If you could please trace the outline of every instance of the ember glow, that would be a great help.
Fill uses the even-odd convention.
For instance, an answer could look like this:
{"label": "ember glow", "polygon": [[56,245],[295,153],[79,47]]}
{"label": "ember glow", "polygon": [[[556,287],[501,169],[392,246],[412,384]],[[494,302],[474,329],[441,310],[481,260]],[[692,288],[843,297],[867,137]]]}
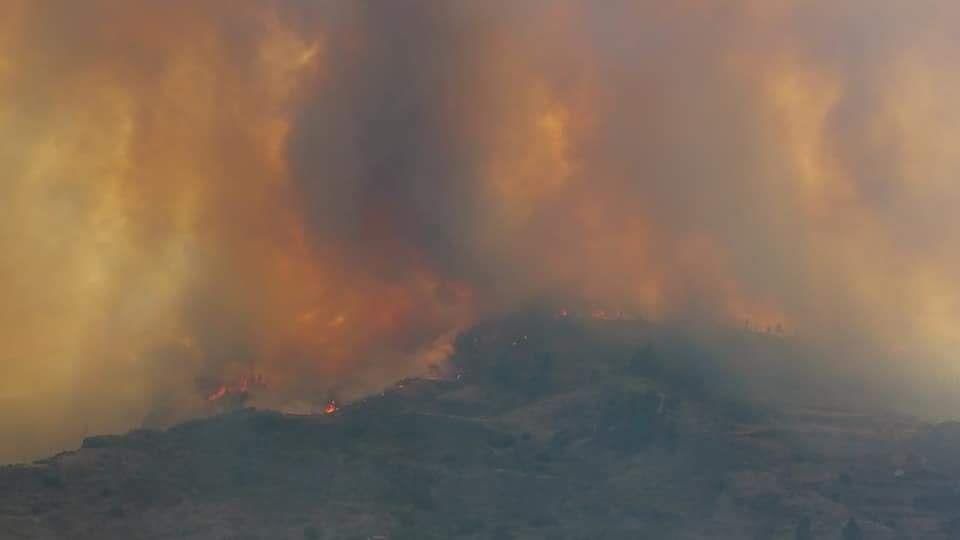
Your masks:
{"label": "ember glow", "polygon": [[339,409],[339,408],[335,400],[331,400],[324,406],[323,410],[324,414],[330,415],[336,413]]}
{"label": "ember glow", "polygon": [[[596,317],[692,321],[777,330],[843,350],[837,368],[908,378],[918,394],[959,375],[952,362],[960,331],[960,257],[956,254],[960,121],[955,2],[878,0],[779,2],[490,1],[320,2],[301,0],[154,2],[143,0],[7,0],[0,4],[0,186],[0,289],[3,293],[0,410],[1,460],[20,459],[75,444],[84,431],[109,432],[139,426],[147,416],[169,422],[204,413],[206,401],[255,368],[271,383],[252,398],[259,407],[317,400],[334,388],[348,399],[443,361],[457,332],[478,319],[547,299],[585,306],[618,306]],[[222,387],[198,391],[197,380],[221,381]]]}
{"label": "ember glow", "polygon": [[267,388],[264,378],[260,375],[255,375],[251,376],[242,376],[237,382],[233,383],[221,384],[213,391],[206,396],[207,402],[214,402],[230,395],[241,395],[245,396],[254,390]]}

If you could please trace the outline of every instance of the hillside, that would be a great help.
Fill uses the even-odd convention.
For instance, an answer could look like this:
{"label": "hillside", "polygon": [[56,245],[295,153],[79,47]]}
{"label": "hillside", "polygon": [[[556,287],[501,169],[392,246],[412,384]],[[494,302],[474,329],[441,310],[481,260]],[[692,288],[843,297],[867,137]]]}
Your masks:
{"label": "hillside", "polygon": [[82,448],[44,460],[0,469],[0,539],[436,539],[840,538],[853,517],[863,538],[953,538],[960,534],[960,427],[950,424],[933,426],[908,418],[851,411],[750,402],[737,390],[745,385],[693,345],[642,322],[578,319],[523,315],[479,325],[459,339],[449,378],[403,380],[379,395],[347,405],[331,415],[299,416],[245,408],[161,430],[87,438]]}

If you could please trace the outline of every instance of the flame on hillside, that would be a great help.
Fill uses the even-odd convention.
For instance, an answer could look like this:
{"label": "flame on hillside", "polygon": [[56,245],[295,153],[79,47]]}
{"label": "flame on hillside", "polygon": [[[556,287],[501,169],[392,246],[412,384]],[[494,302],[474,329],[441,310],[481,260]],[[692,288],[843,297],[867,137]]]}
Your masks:
{"label": "flame on hillside", "polygon": [[329,400],[323,409],[324,414],[331,415],[337,412],[339,408],[335,400]]}
{"label": "flame on hillside", "polygon": [[251,376],[243,376],[234,383],[226,383],[220,385],[206,396],[207,402],[214,402],[222,399],[228,396],[238,395],[245,396],[255,390],[268,388],[262,375],[253,375]]}
{"label": "flame on hillside", "polygon": [[943,357],[960,339],[960,257],[943,247],[956,245],[958,97],[956,3],[792,2],[736,2],[729,5],[689,2],[412,2],[8,0],[0,8],[0,199],[8,204],[0,219],[0,329],[4,342],[0,396],[13,396],[7,410],[34,410],[28,430],[15,418],[0,418],[0,433],[21,446],[0,450],[0,458],[45,451],[76,438],[85,422],[96,432],[129,429],[159,407],[175,418],[196,414],[207,398],[230,395],[241,383],[225,384],[199,397],[188,391],[194,378],[225,381],[256,366],[271,383],[254,398],[266,407],[316,399],[337,385],[359,395],[443,361],[457,332],[479,319],[552,297],[620,309],[589,314],[598,319],[701,320],[776,330],[828,343],[854,342],[875,353],[912,351],[923,363],[897,365],[897,373],[953,371]]}

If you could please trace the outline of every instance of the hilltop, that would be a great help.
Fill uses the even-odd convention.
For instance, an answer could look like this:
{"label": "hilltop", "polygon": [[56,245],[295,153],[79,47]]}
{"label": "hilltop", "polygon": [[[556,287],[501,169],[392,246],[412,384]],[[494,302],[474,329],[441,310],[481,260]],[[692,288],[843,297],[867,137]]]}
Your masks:
{"label": "hilltop", "polygon": [[[693,342],[641,321],[517,315],[479,325],[460,336],[447,378],[402,380],[382,393],[343,406],[333,414],[300,416],[246,408],[160,430],[141,430],[122,435],[89,437],[81,448],[29,464],[0,468],[0,536],[7,539],[435,539],[839,538],[852,517],[865,538],[955,538],[960,529],[960,429],[953,424],[930,425],[908,417],[755,400],[735,371]],[[741,339],[768,340],[775,338],[747,335]]]}

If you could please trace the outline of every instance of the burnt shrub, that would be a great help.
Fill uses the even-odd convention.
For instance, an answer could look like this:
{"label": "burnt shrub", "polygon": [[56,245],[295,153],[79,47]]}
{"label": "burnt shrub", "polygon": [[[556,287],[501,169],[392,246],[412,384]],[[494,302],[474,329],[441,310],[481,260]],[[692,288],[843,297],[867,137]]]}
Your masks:
{"label": "burnt shrub", "polygon": [[808,516],[804,516],[799,520],[795,529],[794,540],[813,540],[812,529],[812,520]]}
{"label": "burnt shrub", "polygon": [[432,494],[433,479],[427,471],[413,466],[394,466],[384,471],[386,485],[383,496],[386,503],[401,506],[410,506],[424,510],[430,510],[434,508],[434,502]]}
{"label": "burnt shrub", "polygon": [[960,518],[954,518],[941,523],[941,530],[951,538],[960,538]]}
{"label": "burnt shrub", "polygon": [[570,430],[560,429],[552,435],[548,444],[548,449],[555,451],[559,451],[567,447],[571,443],[576,440],[576,434]]}
{"label": "burnt shrub", "polygon": [[598,440],[610,449],[626,452],[635,452],[656,441],[661,434],[665,432],[665,424],[658,413],[661,397],[654,392],[641,392],[623,391],[615,393],[605,401],[599,409]]}
{"label": "burnt shrub", "polygon": [[632,375],[656,378],[662,374],[664,370],[664,366],[661,360],[652,344],[648,344],[635,352],[630,358],[627,367],[627,372]]}
{"label": "burnt shrub", "polygon": [[499,449],[506,449],[514,446],[516,442],[516,438],[512,434],[503,432],[491,431],[488,436],[488,444],[493,447]]}
{"label": "burnt shrub", "polygon": [[472,535],[477,534],[484,530],[485,524],[482,519],[475,517],[464,517],[457,522],[454,528],[455,535]]}
{"label": "burnt shrub", "polygon": [[551,392],[553,386],[553,369],[554,363],[550,354],[543,352],[515,352],[511,351],[500,356],[485,375],[488,381],[497,387],[529,397],[541,395]]}
{"label": "burnt shrub", "polygon": [[64,487],[64,482],[62,477],[58,471],[52,470],[44,472],[41,478],[41,481],[44,486],[48,488],[60,488]]}

